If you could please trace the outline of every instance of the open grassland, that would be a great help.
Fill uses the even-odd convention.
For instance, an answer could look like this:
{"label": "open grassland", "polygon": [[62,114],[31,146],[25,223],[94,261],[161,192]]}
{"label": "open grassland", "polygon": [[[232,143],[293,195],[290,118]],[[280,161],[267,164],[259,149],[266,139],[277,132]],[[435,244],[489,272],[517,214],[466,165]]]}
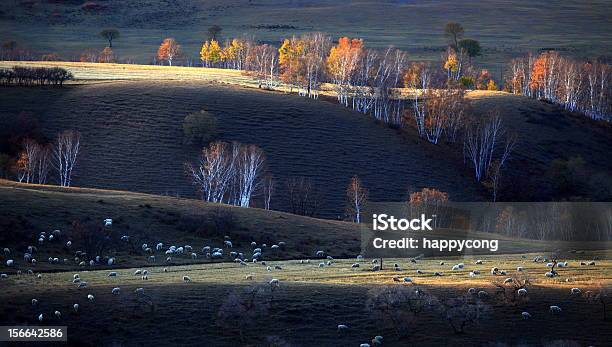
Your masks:
{"label": "open grassland", "polygon": [[[219,345],[274,345],[273,338],[287,346],[318,345],[354,345],[368,341],[375,335],[384,335],[385,345],[479,345],[493,343],[541,345],[564,339],[578,345],[602,345],[609,341],[610,332],[599,305],[588,303],[584,296],[570,296],[570,288],[579,287],[584,292],[612,284],[612,265],[609,252],[589,252],[567,257],[569,268],[560,269],[558,278],[544,278],[545,264],[530,261],[534,254],[527,254],[525,259],[520,256],[483,256],[483,265],[473,265],[476,257],[446,258],[446,265],[441,266],[438,259],[422,259],[415,264],[403,259],[385,259],[387,266],[384,271],[373,272],[368,270],[368,262],[361,262],[361,268],[350,268],[354,260],[334,260],[332,265],[319,269],[316,260],[304,265],[296,261],[268,262],[268,265],[280,265],[282,270],[267,271],[265,266],[253,263],[246,267],[231,263],[168,267],[165,273],[161,267],[149,267],[149,278],[146,282],[133,274],[136,269],[117,270],[117,277],[108,277],[108,270],[94,271],[76,271],[88,286],[79,290],[72,282],[73,272],[48,273],[39,278],[29,275],[13,275],[0,281],[2,324],[38,324],[36,318],[41,312],[46,316],[42,325],[68,325],[69,341],[87,345],[113,344],[117,341],[128,341],[130,345],[146,344]],[[489,298],[482,300],[487,312],[476,326],[470,324],[466,334],[454,334],[441,312],[427,310],[413,318],[408,334],[400,339],[387,320],[378,318],[366,309],[366,303],[371,296],[371,290],[382,285],[407,286],[424,291],[437,300],[465,296],[468,288],[473,287],[489,293]],[[234,293],[241,293],[256,282],[265,284],[273,278],[280,279],[280,287],[271,292],[271,303],[263,316],[244,316],[243,339],[239,344],[238,323],[223,326],[219,315],[229,308],[225,304]],[[519,275],[530,280],[528,300],[516,305],[504,302],[492,283],[500,283],[507,276],[492,276],[486,271],[493,266],[508,270],[508,276]],[[579,261],[590,260],[594,257],[605,257],[593,266],[580,266]],[[562,306],[562,314],[556,316],[547,312],[550,305]],[[396,283],[393,277],[412,277],[414,284]],[[347,334],[338,334],[336,329],[338,323],[351,326]],[[466,268],[459,271],[450,271],[450,264],[465,262]],[[479,268],[483,273],[475,278],[468,277],[468,272]],[[520,318],[523,311],[531,312],[532,319],[525,321]],[[146,297],[134,294],[135,288],[144,288]],[[398,262],[403,271],[392,270],[389,264]],[[120,295],[110,294],[113,287],[121,287]],[[62,313],[61,320],[52,316],[56,309]],[[522,274],[515,273],[517,265],[526,268]],[[71,309],[74,303],[81,305],[77,314]],[[432,271],[444,271],[443,276],[432,276]],[[192,281],[185,284],[182,276],[189,276]],[[31,298],[37,298],[39,303],[32,307]],[[94,302],[87,300],[88,293],[95,296]],[[416,273],[416,268],[425,271],[422,275]],[[246,280],[245,275],[252,275],[253,279]],[[93,342],[89,336],[98,337]]]}
{"label": "open grassland", "polygon": [[[235,252],[243,252],[248,258],[253,252],[252,242],[270,247],[283,241],[286,245],[277,250],[265,251],[267,259],[293,259],[313,257],[319,249],[336,258],[351,258],[360,254],[362,229],[371,227],[366,224],[359,226],[352,223],[311,218],[274,211],[211,204],[195,200],[119,191],[20,184],[8,181],[0,181],[0,195],[3,205],[0,215],[0,246],[21,252],[31,245],[37,245],[38,235],[43,231],[50,232],[58,228],[63,233],[60,239],[40,246],[36,256],[39,261],[37,271],[53,271],[73,269],[80,269],[79,262],[89,262],[89,258],[74,260],[74,249],[67,249],[64,245],[69,239],[78,242],[78,236],[73,233],[72,223],[77,220],[84,225],[101,225],[104,219],[113,218],[112,234],[115,239],[127,234],[131,239],[130,243],[109,244],[107,248],[117,260],[115,266],[124,267],[147,265],[153,266],[167,261],[163,251],[155,251],[151,254],[144,252],[140,247],[144,242],[154,249],[157,243],[180,246],[191,245],[198,257],[193,260],[189,251],[183,255],[173,255],[170,265],[231,260],[229,256],[213,261],[207,259],[202,251],[203,246],[222,247],[225,235],[231,238]],[[495,238],[500,240],[500,253],[513,253],[581,249],[606,249],[608,242],[549,242],[511,238],[495,234],[471,233],[471,238]],[[419,233],[419,236],[447,238],[452,239],[462,237],[461,232],[443,229],[433,233]],[[20,268],[26,266],[20,254],[0,257],[5,260],[12,258]],[[216,220],[226,220],[231,217],[231,223],[222,229],[217,227]],[[3,260],[0,270],[14,273],[18,268],[8,268]],[[50,264],[46,261],[49,257],[62,259],[59,264]],[[147,262],[150,255],[156,256],[156,263]]]}
{"label": "open grassland", "polygon": [[230,0],[221,2],[210,0],[182,0],[169,3],[159,0],[135,1],[107,0],[97,1],[107,9],[99,11],[81,10],[81,1],[52,2],[44,0],[34,0],[31,9],[11,0],[0,3],[0,41],[15,39],[23,45],[44,53],[56,52],[67,57],[78,56],[85,48],[103,48],[106,44],[97,34],[104,27],[117,27],[123,36],[112,47],[120,57],[146,63],[150,62],[164,37],[175,37],[182,45],[187,57],[197,60],[200,46],[207,37],[207,28],[213,25],[221,25],[223,38],[246,35],[277,45],[282,38],[303,32],[320,31],[328,33],[334,37],[347,36],[364,38],[369,47],[385,47],[391,45],[408,50],[415,59],[438,59],[446,43],[441,29],[449,21],[458,21],[466,27],[466,36],[481,41],[485,54],[478,60],[493,68],[497,76],[500,67],[513,55],[544,48],[563,50],[575,55],[590,56],[609,55],[612,42],[609,26],[612,10],[607,1],[558,0],[541,2],[525,0],[465,1],[437,0],[429,1],[395,0],[382,1],[368,0],[337,1],[329,0],[289,0],[285,1],[263,0]]}

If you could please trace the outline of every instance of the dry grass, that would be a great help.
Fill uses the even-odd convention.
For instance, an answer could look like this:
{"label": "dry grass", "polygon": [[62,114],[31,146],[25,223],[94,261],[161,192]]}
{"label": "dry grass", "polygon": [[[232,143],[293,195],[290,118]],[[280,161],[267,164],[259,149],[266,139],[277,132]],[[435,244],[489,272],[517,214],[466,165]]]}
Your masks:
{"label": "dry grass", "polygon": [[252,34],[259,40],[276,44],[284,37],[310,31],[324,31],[335,37],[344,36],[364,37],[367,45],[373,47],[395,46],[409,50],[414,59],[438,59],[446,42],[442,31],[446,21],[462,22],[466,29],[466,35],[482,42],[485,55],[477,60],[486,64],[498,78],[500,64],[504,63],[513,55],[543,48],[557,48],[576,55],[596,56],[609,54],[611,39],[608,20],[612,15],[609,4],[604,0],[591,1],[563,0],[536,2],[527,0],[463,1],[440,0],[427,2],[407,0],[388,1],[358,0],[337,2],[332,0],[292,1],[255,0],[248,2],[241,0],[229,0],[221,2],[210,0],[189,1],[185,0],[174,1],[170,7],[164,1],[101,1],[108,9],[98,12],[88,12],[80,9],[81,1],[67,1],[65,5],[51,4],[47,1],[37,0],[31,11],[11,1],[0,2],[0,39],[16,39],[21,44],[45,53],[56,52],[68,57],[77,55],[86,48],[103,48],[106,43],[97,33],[104,27],[117,27],[123,36],[114,42],[114,49],[123,59],[134,59],[147,63],[151,60],[164,37],[173,36],[182,44],[188,57],[195,58],[210,26],[216,24],[222,26],[224,38]]}

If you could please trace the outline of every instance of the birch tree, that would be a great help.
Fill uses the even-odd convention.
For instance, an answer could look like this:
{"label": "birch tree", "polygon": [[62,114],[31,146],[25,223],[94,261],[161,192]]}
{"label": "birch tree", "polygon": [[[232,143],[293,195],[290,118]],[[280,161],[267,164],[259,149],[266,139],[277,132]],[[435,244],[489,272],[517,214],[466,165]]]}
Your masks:
{"label": "birch tree", "polygon": [[356,175],[352,177],[350,182],[347,188],[347,198],[348,202],[347,211],[351,218],[355,223],[360,224],[363,207],[367,200],[368,196],[368,191],[363,187],[360,179]]}
{"label": "birch tree", "polygon": [[67,130],[57,135],[53,150],[54,165],[58,173],[60,181],[60,185],[64,187],[70,187],[72,180],[72,174],[76,164],[80,148],[81,136],[80,132],[73,130]]}
{"label": "birch tree", "polygon": [[238,181],[239,206],[244,207],[249,207],[252,196],[255,190],[259,188],[261,184],[261,175],[264,167],[265,159],[263,151],[258,147],[254,145],[247,145],[241,147],[239,151],[239,158],[237,171]]}

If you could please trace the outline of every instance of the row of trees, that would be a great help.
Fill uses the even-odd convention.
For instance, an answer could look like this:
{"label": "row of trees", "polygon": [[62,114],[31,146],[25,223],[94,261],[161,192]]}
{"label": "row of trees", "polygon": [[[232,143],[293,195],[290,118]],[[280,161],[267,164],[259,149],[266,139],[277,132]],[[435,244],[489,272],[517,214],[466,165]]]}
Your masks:
{"label": "row of trees", "polygon": [[23,86],[46,85],[57,85],[62,86],[64,82],[72,79],[73,77],[72,73],[62,68],[56,67],[52,68],[36,67],[22,67],[16,66],[11,69],[0,69],[0,85],[18,85]]}
{"label": "row of trees", "polygon": [[23,142],[23,149],[19,154],[14,167],[18,182],[30,183],[47,184],[50,171],[52,167],[56,170],[60,186],[69,187],[72,182],[72,174],[76,165],[81,143],[81,135],[78,131],[72,130],[67,130],[57,135],[54,142],[47,144],[41,144],[30,138],[26,138]]}
{"label": "row of trees", "polygon": [[509,67],[510,73],[506,84],[513,93],[546,100],[563,106],[567,110],[581,112],[594,119],[612,120],[612,66],[601,62],[593,61],[583,61],[562,56],[556,52],[544,52],[537,56],[529,55],[525,57],[512,60]]}

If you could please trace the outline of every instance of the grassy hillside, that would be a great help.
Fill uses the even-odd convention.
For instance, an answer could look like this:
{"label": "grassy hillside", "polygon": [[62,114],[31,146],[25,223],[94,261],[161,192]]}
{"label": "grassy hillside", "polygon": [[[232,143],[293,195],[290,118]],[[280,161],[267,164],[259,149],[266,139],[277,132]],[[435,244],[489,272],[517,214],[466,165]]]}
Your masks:
{"label": "grassy hillside", "polygon": [[272,201],[273,209],[287,209],[285,180],[297,176],[309,177],[314,181],[321,201],[321,216],[333,218],[343,215],[345,204],[345,190],[351,177],[357,173],[369,190],[371,199],[382,201],[397,201],[406,199],[408,188],[432,187],[449,192],[452,198],[459,201],[481,200],[481,192],[464,166],[459,152],[445,145],[434,146],[412,135],[406,137],[367,116],[349,110],[335,103],[308,99],[297,96],[229,86],[194,79],[179,81],[114,81],[58,88],[3,88],[0,98],[0,120],[10,122],[22,111],[30,111],[39,119],[43,132],[52,139],[58,131],[73,128],[83,132],[82,152],[75,174],[74,185],[79,186],[194,197],[195,190],[184,173],[184,162],[196,159],[201,148],[184,143],[182,121],[187,114],[204,109],[218,117],[219,139],[259,145],[265,152],[269,171],[277,179],[277,189]]}
{"label": "grassy hillside", "polygon": [[5,1],[0,3],[0,41],[13,39],[40,52],[56,52],[68,57],[79,54],[85,48],[103,48],[107,43],[96,34],[104,27],[117,27],[123,36],[112,47],[120,57],[150,63],[163,37],[173,36],[182,44],[187,56],[196,60],[202,41],[206,39],[208,26],[219,25],[223,28],[222,37],[254,35],[257,39],[276,44],[284,37],[310,31],[323,31],[335,36],[362,36],[370,47],[385,47],[390,45],[409,50],[415,58],[438,59],[446,43],[442,31],[444,25],[449,21],[463,22],[469,37],[480,40],[484,48],[484,56],[478,59],[493,69],[498,79],[499,67],[511,56],[531,50],[550,48],[564,50],[571,54],[590,56],[609,55],[612,38],[608,26],[612,11],[607,1],[560,0],[541,2],[525,0],[466,1],[436,0],[431,1],[391,0],[384,1],[368,0],[335,1],[331,0],[249,0],[228,0],[221,3],[211,0],[173,1],[171,5],[166,1],[156,0],[139,1],[105,0],[96,1],[106,9],[98,11],[88,11],[81,8],[82,1],[57,1],[36,0],[27,2]]}

